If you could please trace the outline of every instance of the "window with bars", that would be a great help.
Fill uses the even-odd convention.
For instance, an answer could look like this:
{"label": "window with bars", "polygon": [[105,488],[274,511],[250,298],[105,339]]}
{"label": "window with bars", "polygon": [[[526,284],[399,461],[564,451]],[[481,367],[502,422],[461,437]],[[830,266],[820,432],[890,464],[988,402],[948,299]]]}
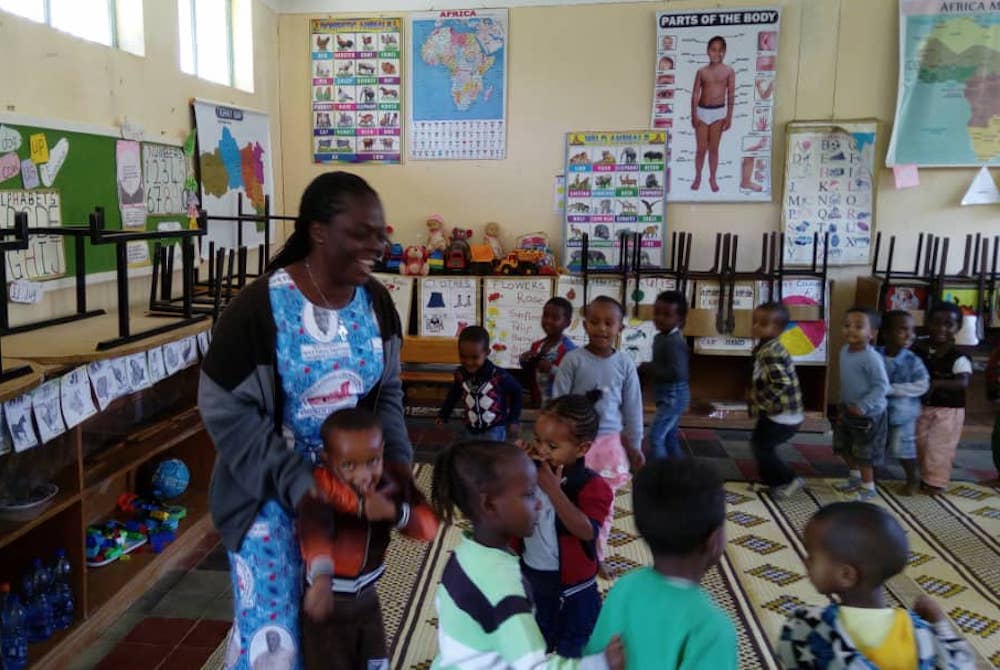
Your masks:
{"label": "window with bars", "polygon": [[144,55],[143,0],[0,0],[0,9],[49,26],[77,37],[108,46],[118,48],[140,56]]}
{"label": "window with bars", "polygon": [[178,0],[178,10],[180,65],[182,71],[212,82],[234,87],[253,92],[253,56],[252,0]]}

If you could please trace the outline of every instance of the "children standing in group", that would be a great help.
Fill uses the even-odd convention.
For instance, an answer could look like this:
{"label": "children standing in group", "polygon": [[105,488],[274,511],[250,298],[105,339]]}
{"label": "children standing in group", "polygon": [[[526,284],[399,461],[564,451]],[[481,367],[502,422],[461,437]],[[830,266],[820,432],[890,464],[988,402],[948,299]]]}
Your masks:
{"label": "children standing in group", "polygon": [[839,490],[847,492],[857,490],[858,500],[870,500],[875,497],[874,466],[882,462],[886,451],[887,427],[887,397],[890,387],[884,364],[880,355],[871,346],[873,335],[879,326],[877,314],[865,308],[853,307],[846,313],[843,331],[846,343],[841,349],[839,358],[840,374],[840,392],[839,415],[834,425],[833,450],[844,459],[850,468],[849,478],[845,483],[835,486]]}
{"label": "children standing in group", "polygon": [[633,485],[633,504],[636,527],[653,554],[653,565],[637,569],[619,578],[609,593],[586,651],[598,651],[616,635],[620,635],[626,650],[629,668],[636,670],[734,670],[738,667],[737,638],[733,623],[698,584],[708,569],[718,561],[724,549],[725,495],[720,479],[711,467],[692,459],[670,461],[654,461],[637,473]]}
{"label": "children standing in group", "polygon": [[376,416],[367,410],[354,408],[337,411],[327,418],[321,428],[325,463],[315,470],[316,488],[323,498],[306,498],[299,510],[299,538],[309,586],[303,599],[304,616],[302,630],[305,667],[343,670],[389,668],[381,608],[375,585],[386,568],[384,560],[393,526],[415,540],[432,541],[439,525],[405,464],[382,462],[383,438]]}
{"label": "children standing in group", "polygon": [[991,436],[991,447],[994,466],[997,476],[988,483],[994,486],[1000,486],[1000,343],[991,353],[986,370],[986,391],[987,399],[997,409]]}
{"label": "children standing in group", "polygon": [[956,348],[955,338],[962,325],[963,316],[959,306],[948,302],[938,302],[930,308],[927,325],[928,337],[919,340],[912,349],[922,360],[930,375],[930,389],[923,401],[923,407],[916,426],[916,440],[922,491],[932,494],[940,492],[948,485],[965,417],[966,391],[972,372],[971,360]]}
{"label": "children standing in group", "polygon": [[605,480],[585,466],[584,457],[597,435],[599,420],[595,405],[600,396],[600,391],[592,391],[586,395],[563,395],[546,404],[535,423],[535,442],[524,447],[537,463],[541,506],[534,532],[516,545],[520,549],[523,573],[531,588],[536,609],[535,616],[549,650],[569,659],[579,657],[594,628],[601,606],[596,580],[598,569],[596,546],[600,528],[611,514],[613,494]]}
{"label": "children standing in group", "polygon": [[541,407],[552,398],[552,389],[557,369],[566,353],[577,348],[575,343],[563,333],[572,321],[573,307],[569,301],[561,297],[552,297],[544,306],[541,324],[545,337],[533,343],[529,351],[520,355],[520,366],[530,374],[534,382],[532,389],[533,398]]}
{"label": "children standing in group", "polygon": [[521,449],[507,443],[473,441],[454,444],[441,451],[434,466],[431,496],[435,510],[446,523],[454,522],[456,510],[472,522],[473,530],[465,534],[445,565],[435,599],[438,618],[438,654],[430,668],[434,670],[458,670],[464,668],[520,668],[536,670],[595,670],[607,668],[624,670],[624,653],[619,638],[612,639],[603,651],[580,659],[546,658],[546,644],[533,615],[531,595],[525,587],[518,558],[508,550],[511,540],[532,534],[540,507],[537,492],[537,467]]}
{"label": "children standing in group", "polygon": [[[567,354],[558,370],[553,389],[554,395],[584,394],[595,389],[601,390],[602,395],[596,406],[600,419],[598,434],[585,458],[587,466],[602,476],[615,492],[629,481],[630,463],[636,470],[645,461],[640,449],[643,429],[643,405],[640,385],[635,365],[629,357],[615,348],[623,324],[624,309],[620,303],[610,297],[598,296],[587,307],[584,327],[588,337],[588,344]],[[598,545],[598,555],[602,577],[610,574],[603,561],[612,519],[608,518],[602,527]]]}
{"label": "children standing in group", "polygon": [[753,354],[753,370],[749,398],[750,415],[757,419],[750,439],[761,479],[776,497],[786,499],[804,487],[804,481],[779,457],[777,448],[792,438],[804,420],[801,388],[792,358],[779,338],[789,322],[789,314],[786,307],[779,302],[769,302],[756,307],[753,314],[753,336],[758,342]]}
{"label": "children standing in group", "polygon": [[878,506],[861,502],[837,502],[820,509],[806,525],[804,537],[807,554],[806,565],[810,581],[820,594],[837,597],[837,603],[797,608],[782,628],[778,650],[782,666],[787,669],[818,670],[847,670],[853,668],[912,668],[950,670],[973,669],[975,665],[968,643],[955,633],[940,606],[924,594],[918,598],[911,611],[887,607],[883,584],[906,568],[909,552],[906,533],[891,514]]}
{"label": "children standing in group", "polygon": [[490,338],[485,328],[478,326],[468,326],[461,331],[458,340],[460,366],[456,369],[453,383],[440,410],[437,422],[440,426],[448,421],[455,406],[460,401],[466,436],[470,438],[503,441],[509,437],[516,438],[521,430],[519,424],[523,401],[523,390],[518,382],[505,370],[493,364],[488,358],[490,347]]}
{"label": "children standing in group", "polygon": [[928,373],[923,363],[909,348],[914,340],[914,320],[909,312],[901,310],[887,312],[882,321],[882,338],[885,346],[879,348],[891,387],[888,398],[888,454],[899,460],[905,472],[906,482],[899,492],[906,496],[914,495],[920,486],[916,458],[916,424],[921,412],[921,397],[926,393],[930,386]]}
{"label": "children standing in group", "polygon": [[656,415],[650,428],[649,441],[649,452],[652,458],[681,457],[683,453],[679,441],[679,422],[690,401],[689,378],[689,353],[686,340],[682,332],[688,309],[688,304],[683,294],[677,291],[666,291],[658,295],[654,304],[654,323],[659,333],[654,337],[652,349],[653,358],[651,367],[656,399]]}

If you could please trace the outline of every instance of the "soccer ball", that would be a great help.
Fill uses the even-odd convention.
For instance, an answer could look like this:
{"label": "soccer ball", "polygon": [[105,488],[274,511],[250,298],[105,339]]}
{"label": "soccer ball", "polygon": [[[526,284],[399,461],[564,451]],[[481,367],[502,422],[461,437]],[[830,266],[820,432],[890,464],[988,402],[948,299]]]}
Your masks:
{"label": "soccer ball", "polygon": [[174,458],[163,461],[156,468],[152,477],[152,484],[154,496],[162,500],[172,499],[184,493],[190,483],[190,473],[188,468],[182,460]]}

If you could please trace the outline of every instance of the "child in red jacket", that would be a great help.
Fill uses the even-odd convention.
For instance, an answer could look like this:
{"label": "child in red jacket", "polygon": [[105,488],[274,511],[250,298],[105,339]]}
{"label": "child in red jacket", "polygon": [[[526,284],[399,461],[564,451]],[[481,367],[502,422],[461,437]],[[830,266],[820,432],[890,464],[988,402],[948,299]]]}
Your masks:
{"label": "child in red jacket", "polygon": [[383,621],[375,584],[385,570],[384,559],[393,526],[415,540],[430,541],[437,534],[438,522],[406,465],[382,462],[383,436],[375,414],[356,408],[338,411],[328,417],[321,428],[325,463],[314,472],[319,497],[307,499],[299,509],[299,536],[309,584],[304,597],[303,646],[306,668],[352,669],[360,667],[389,668]]}

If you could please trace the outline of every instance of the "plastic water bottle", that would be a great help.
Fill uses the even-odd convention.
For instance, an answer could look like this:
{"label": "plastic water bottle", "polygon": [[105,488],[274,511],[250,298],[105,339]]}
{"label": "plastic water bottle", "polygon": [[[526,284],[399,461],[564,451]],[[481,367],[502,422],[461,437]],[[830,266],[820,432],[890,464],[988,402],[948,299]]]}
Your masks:
{"label": "plastic water bottle", "polygon": [[51,604],[48,593],[50,582],[48,574],[40,559],[35,559],[31,571],[25,575],[23,584],[26,602],[28,641],[32,643],[46,640],[53,634],[53,621]]}
{"label": "plastic water bottle", "polygon": [[70,584],[71,566],[64,549],[60,548],[56,553],[56,560],[51,571],[52,585],[50,591],[50,597],[53,615],[54,628],[58,630],[69,628],[73,624],[74,608],[74,600],[72,588]]}
{"label": "plastic water bottle", "polygon": [[3,670],[22,670],[28,666],[28,644],[25,625],[26,615],[18,597],[10,591],[10,585],[4,582],[0,587],[0,593],[3,597],[3,605],[0,611],[0,646],[2,653],[0,660]]}

